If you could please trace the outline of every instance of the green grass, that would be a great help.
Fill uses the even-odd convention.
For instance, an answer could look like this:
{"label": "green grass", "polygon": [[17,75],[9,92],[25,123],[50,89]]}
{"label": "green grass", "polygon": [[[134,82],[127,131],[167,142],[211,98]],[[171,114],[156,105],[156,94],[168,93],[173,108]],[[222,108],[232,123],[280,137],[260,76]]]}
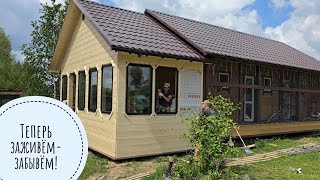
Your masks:
{"label": "green grass", "polygon": [[90,176],[97,173],[102,173],[107,171],[108,160],[97,156],[92,154],[89,154],[88,157],[85,168],[84,169],[80,177],[79,176],[79,180],[84,180],[88,178]]}
{"label": "green grass", "polygon": [[[293,147],[304,144],[306,143],[292,139],[260,139],[256,141],[256,149],[253,149],[253,152],[256,153],[263,153],[277,150],[282,149]],[[275,146],[276,145],[278,146]]]}
{"label": "green grass", "polygon": [[[248,166],[243,166],[233,167],[232,169],[240,174],[248,174],[253,179],[265,180],[266,179],[279,179],[298,180],[305,179],[309,180],[313,180],[319,179],[320,175],[320,162],[319,164],[320,157],[320,153],[309,153],[305,154],[302,154],[289,156],[285,156],[274,160],[256,163]],[[297,174],[295,170],[299,168],[303,169],[302,170],[302,174]]]}
{"label": "green grass", "polygon": [[[320,171],[315,169],[320,169],[320,163],[317,162],[320,160],[320,155],[315,153],[310,153],[308,154],[303,154],[292,156],[286,156],[278,159],[254,164],[251,166],[243,167],[237,167],[236,170],[242,174],[248,174],[256,179],[295,179],[320,179],[314,177],[320,177]],[[291,138],[286,137],[269,139],[246,139],[246,145],[256,143],[256,148],[251,149],[255,154],[264,153],[286,148],[293,147],[308,143],[307,140],[311,140],[315,143],[320,143],[320,138],[315,134],[311,134],[299,137]],[[172,157],[176,165],[180,163],[184,163],[189,160],[192,159],[193,153],[189,152],[188,154],[180,153],[182,154],[159,156],[128,161],[125,167],[134,171],[142,162],[150,162],[163,164],[154,175],[148,177],[150,179],[162,179],[162,175],[169,158]],[[88,157],[87,163],[83,172],[79,179],[80,180],[84,180],[97,173],[105,173],[108,169],[108,160],[91,154]],[[295,174],[295,169],[299,168],[300,166],[303,172],[302,174]],[[241,147],[242,145],[240,141],[237,141],[236,146]],[[247,156],[244,152],[244,150],[239,150],[243,156]]]}
{"label": "green grass", "polygon": [[[275,139],[261,139],[249,140],[249,142],[245,144],[247,144],[248,145],[252,143],[256,144],[256,147],[251,149],[253,152],[254,153],[249,155],[264,153],[278,150],[287,148],[294,147],[304,144],[306,144],[306,142],[300,141],[293,139],[286,138],[284,139],[279,138]],[[244,150],[240,150],[241,157],[242,156],[248,156],[248,154],[245,154]],[[320,142],[320,137],[319,140]]]}
{"label": "green grass", "polygon": [[309,138],[317,142],[318,143],[320,143],[320,137],[311,137]]}
{"label": "green grass", "polygon": [[163,180],[163,175],[165,172],[166,166],[162,166],[158,168],[154,174],[147,176],[142,178],[142,180]]}

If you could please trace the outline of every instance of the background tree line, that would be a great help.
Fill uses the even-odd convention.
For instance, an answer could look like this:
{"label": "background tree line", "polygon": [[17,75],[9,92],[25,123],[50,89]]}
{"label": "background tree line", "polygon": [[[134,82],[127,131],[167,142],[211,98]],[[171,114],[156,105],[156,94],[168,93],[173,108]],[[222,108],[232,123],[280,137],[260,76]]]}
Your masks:
{"label": "background tree line", "polygon": [[0,27],[0,89],[18,89],[22,90],[24,95],[38,95],[59,98],[59,90],[60,74],[54,74],[49,72],[48,69],[53,56],[54,50],[59,37],[60,32],[69,2],[69,0],[66,0],[63,4],[54,2],[56,0],[51,0],[50,4],[41,4],[39,19],[30,22],[33,29],[30,35],[32,39],[30,43],[23,44],[21,48],[24,58],[21,62],[17,61],[11,53],[12,48],[10,40],[4,29]]}

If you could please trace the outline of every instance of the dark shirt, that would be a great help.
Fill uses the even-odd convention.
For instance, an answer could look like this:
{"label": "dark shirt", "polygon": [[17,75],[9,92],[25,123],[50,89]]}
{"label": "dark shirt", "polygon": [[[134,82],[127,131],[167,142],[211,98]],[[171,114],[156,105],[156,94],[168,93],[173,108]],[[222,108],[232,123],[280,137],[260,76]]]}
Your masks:
{"label": "dark shirt", "polygon": [[214,110],[210,108],[205,108],[207,109],[202,110],[202,113],[206,116],[208,117],[209,116],[214,114]]}
{"label": "dark shirt", "polygon": [[[172,103],[172,97],[171,99],[168,103],[162,96],[160,99],[159,97],[159,105],[160,105],[165,108],[170,107]],[[169,97],[171,94],[171,96],[173,95],[169,92],[165,94],[163,92],[164,96]]]}

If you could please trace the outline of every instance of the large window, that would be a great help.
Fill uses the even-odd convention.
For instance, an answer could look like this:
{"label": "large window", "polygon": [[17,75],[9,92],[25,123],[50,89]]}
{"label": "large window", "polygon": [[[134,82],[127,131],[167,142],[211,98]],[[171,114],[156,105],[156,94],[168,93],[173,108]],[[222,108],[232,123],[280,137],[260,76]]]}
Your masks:
{"label": "large window", "polygon": [[113,73],[113,67],[110,65],[106,66],[103,66],[102,69],[102,77],[101,96],[101,111],[105,113],[110,113],[112,109],[112,100],[113,78],[112,79]]}
{"label": "large window", "polygon": [[95,68],[89,70],[89,101],[88,103],[89,111],[95,112],[97,108],[97,90],[98,80],[98,76],[97,69]]}
{"label": "large window", "polygon": [[69,100],[70,106],[74,111],[75,109],[75,101],[76,97],[75,99],[76,91],[76,78],[75,73],[71,73],[73,74],[70,74],[69,79],[69,89],[70,87],[69,92]]}
{"label": "large window", "polygon": [[162,67],[158,67],[156,70],[156,103],[155,112],[159,114],[164,113],[164,114],[177,113],[177,88],[178,82],[177,84],[178,78],[178,72],[176,68]]}
{"label": "large window", "polygon": [[78,110],[84,110],[85,106],[85,100],[86,84],[86,76],[85,71],[80,71],[78,74]]}
{"label": "large window", "polygon": [[68,76],[64,75],[62,77],[62,99],[60,100],[64,101],[67,100],[67,77]]}
{"label": "large window", "polygon": [[126,113],[129,114],[151,114],[151,105],[152,99],[151,95],[152,85],[152,70],[151,66],[129,64],[127,68],[127,86],[126,107]]}

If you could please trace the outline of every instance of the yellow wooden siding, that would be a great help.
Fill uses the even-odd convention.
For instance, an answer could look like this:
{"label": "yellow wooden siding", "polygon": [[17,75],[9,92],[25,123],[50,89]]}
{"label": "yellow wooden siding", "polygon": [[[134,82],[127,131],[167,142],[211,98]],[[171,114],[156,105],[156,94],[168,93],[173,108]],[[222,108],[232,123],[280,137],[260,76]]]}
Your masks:
{"label": "yellow wooden siding", "polygon": [[[82,121],[87,132],[89,147],[99,152],[112,158],[115,158],[116,154],[116,111],[117,99],[113,98],[113,110],[112,115],[101,113],[100,109],[101,95],[101,81],[102,73],[101,69],[103,65],[112,63],[113,65],[117,60],[117,53],[111,50],[104,40],[87,19],[82,20],[82,14],[79,15],[73,36],[70,43],[63,60],[61,68],[62,75],[69,75],[74,72],[77,76],[79,71],[85,70],[86,74],[86,90],[85,111],[78,111],[77,107],[78,101],[78,75],[76,78],[76,112]],[[92,112],[88,111],[88,101],[89,79],[89,69],[96,68],[98,73],[97,100],[97,112]],[[117,68],[115,65],[113,68],[113,86],[117,88]],[[68,92],[68,101],[70,105],[72,95],[70,89]],[[114,87],[113,92],[113,97],[116,97],[118,92]],[[68,87],[72,86],[68,80]]]}
{"label": "yellow wooden siding", "polygon": [[[119,69],[118,76],[119,86],[118,88],[119,92],[118,107],[119,109],[117,117],[117,133],[116,137],[117,145],[117,152],[116,157],[120,159],[132,157],[143,156],[173,152],[183,151],[189,148],[183,139],[183,135],[186,131],[186,127],[182,122],[183,117],[179,115],[125,115],[126,97],[126,68],[128,63],[146,64],[151,65],[154,69],[159,66],[172,67],[176,67],[180,71],[186,69],[198,69],[201,73],[204,65],[198,62],[194,62],[150,56],[144,56],[138,57],[137,55],[120,52],[117,65]],[[153,92],[151,97],[155,97],[155,78],[153,78]],[[154,114],[155,99],[153,98],[152,110]],[[178,86],[178,95],[180,92],[181,88]],[[180,80],[181,76],[179,73],[179,85],[180,87]],[[153,77],[155,77],[155,69],[153,72]],[[180,108],[178,103],[178,109]],[[202,88],[202,81],[201,86]]]}

